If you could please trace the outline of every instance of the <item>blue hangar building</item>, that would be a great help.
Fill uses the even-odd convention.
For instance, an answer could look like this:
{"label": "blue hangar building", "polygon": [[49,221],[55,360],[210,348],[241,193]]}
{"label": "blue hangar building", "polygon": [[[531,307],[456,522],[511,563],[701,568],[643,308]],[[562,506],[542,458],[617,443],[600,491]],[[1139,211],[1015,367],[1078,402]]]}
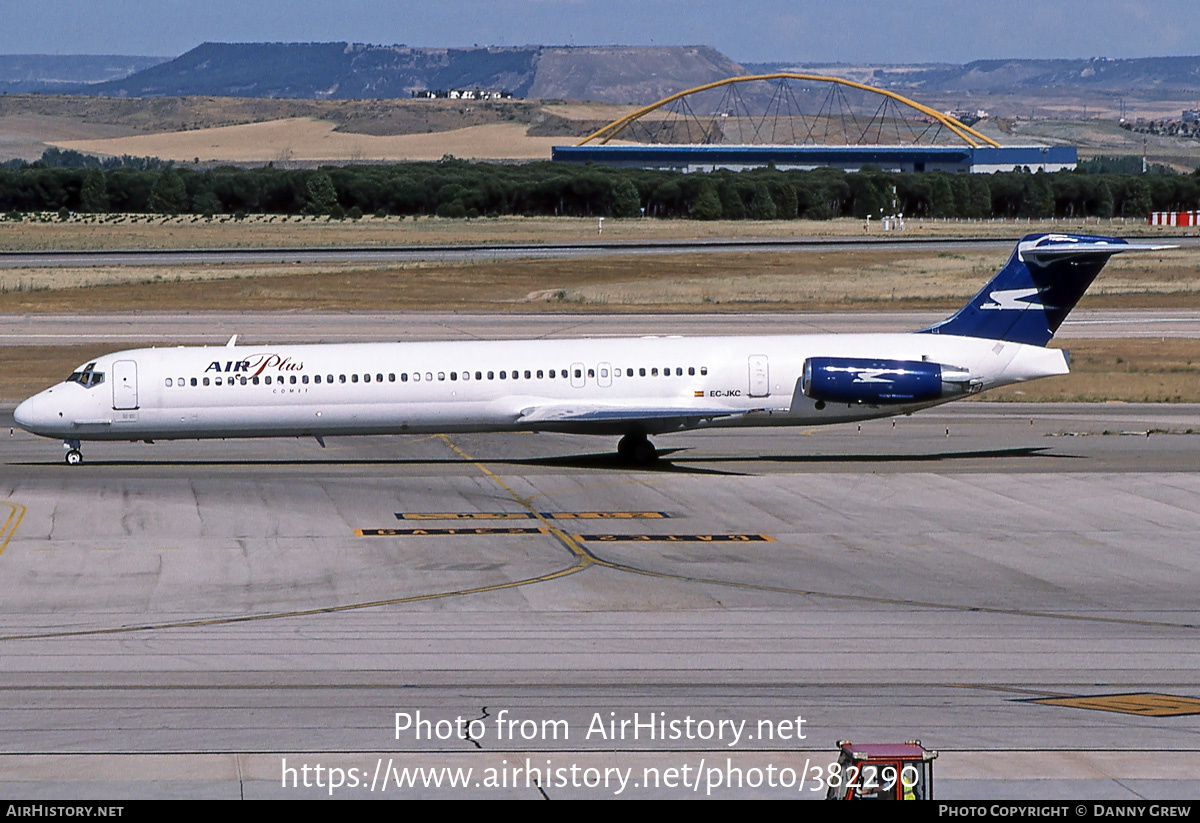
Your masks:
{"label": "blue hangar building", "polygon": [[807,170],[829,166],[851,172],[870,165],[888,171],[941,171],[967,173],[989,173],[1009,171],[1024,167],[1032,171],[1054,171],[1075,169],[1078,150],[1072,146],[979,146],[832,146],[664,145],[585,145],[552,147],[553,161],[578,164],[592,163],[609,166],[690,172],[724,169],[739,171],[772,165],[779,170]]}

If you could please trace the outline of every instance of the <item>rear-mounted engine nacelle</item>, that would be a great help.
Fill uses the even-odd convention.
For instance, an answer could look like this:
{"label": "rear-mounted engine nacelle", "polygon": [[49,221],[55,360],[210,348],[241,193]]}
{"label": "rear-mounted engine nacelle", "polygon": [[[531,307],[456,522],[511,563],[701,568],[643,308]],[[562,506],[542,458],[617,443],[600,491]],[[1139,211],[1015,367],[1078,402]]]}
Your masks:
{"label": "rear-mounted engine nacelle", "polygon": [[863,404],[891,404],[927,402],[967,394],[980,389],[980,381],[973,381],[969,372],[961,368],[927,361],[884,360],[859,358],[815,357],[805,360],[801,385],[803,393],[814,400],[832,403]]}

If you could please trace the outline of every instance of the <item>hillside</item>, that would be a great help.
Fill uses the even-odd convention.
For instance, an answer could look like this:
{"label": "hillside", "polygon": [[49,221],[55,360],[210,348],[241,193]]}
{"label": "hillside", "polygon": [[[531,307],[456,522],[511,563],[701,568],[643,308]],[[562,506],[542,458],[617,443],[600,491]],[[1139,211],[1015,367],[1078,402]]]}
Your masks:
{"label": "hillside", "polygon": [[74,93],[124,97],[220,96],[310,99],[358,99],[407,98],[415,91],[472,88],[508,90],[518,97],[597,100],[618,103],[649,103],[673,91],[739,73],[742,68],[710,47],[499,47],[456,49],[333,43],[205,43],[173,60],[139,71],[125,78],[75,89]]}
{"label": "hillside", "polygon": [[53,93],[69,87],[75,88],[82,84],[94,84],[123,78],[162,62],[170,58],[121,55],[13,55],[0,55],[0,93]]}
{"label": "hillside", "polygon": [[1200,86],[1200,55],[1150,58],[1027,59],[981,60],[963,64],[927,64],[893,65],[774,63],[746,64],[747,69],[757,72],[792,71],[831,74],[890,89],[926,90],[937,92],[1017,92],[1054,89],[1066,94],[1076,90],[1099,90],[1123,92],[1142,95],[1158,92],[1184,92],[1194,96]]}

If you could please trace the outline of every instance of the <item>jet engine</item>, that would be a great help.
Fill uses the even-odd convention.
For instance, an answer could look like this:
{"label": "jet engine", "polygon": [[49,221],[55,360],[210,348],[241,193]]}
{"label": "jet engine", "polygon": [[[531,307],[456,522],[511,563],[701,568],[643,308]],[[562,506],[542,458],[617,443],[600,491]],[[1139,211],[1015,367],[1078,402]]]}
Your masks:
{"label": "jet engine", "polygon": [[958,396],[980,390],[980,381],[973,381],[969,372],[959,367],[927,361],[885,360],[861,358],[813,357],[805,360],[801,382],[802,393],[814,400],[835,403],[880,405],[885,404],[920,403]]}

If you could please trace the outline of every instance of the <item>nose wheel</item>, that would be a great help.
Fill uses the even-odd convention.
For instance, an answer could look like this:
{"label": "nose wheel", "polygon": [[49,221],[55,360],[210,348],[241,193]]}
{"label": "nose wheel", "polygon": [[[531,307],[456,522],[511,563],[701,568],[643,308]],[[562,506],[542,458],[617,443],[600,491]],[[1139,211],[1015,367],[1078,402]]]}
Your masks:
{"label": "nose wheel", "polygon": [[83,458],[79,441],[64,441],[64,448],[68,450],[65,455],[65,461],[67,465],[78,465],[83,462]]}

